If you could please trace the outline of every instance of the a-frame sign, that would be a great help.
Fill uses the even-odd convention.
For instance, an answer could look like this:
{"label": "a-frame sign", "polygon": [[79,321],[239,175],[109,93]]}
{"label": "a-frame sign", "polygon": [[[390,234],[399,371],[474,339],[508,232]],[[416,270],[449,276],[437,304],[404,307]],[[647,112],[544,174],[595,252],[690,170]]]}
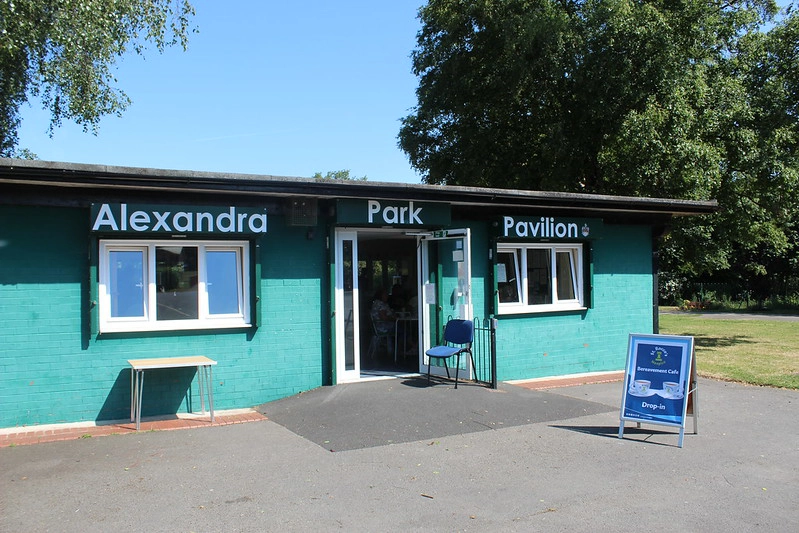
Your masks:
{"label": "a-frame sign", "polygon": [[697,434],[697,405],[696,388],[697,384],[694,345],[693,337],[652,334],[630,334],[623,395],[620,414],[619,438],[623,438],[625,421],[635,421],[638,425],[646,423],[680,427],[678,446],[682,448],[686,417],[689,413],[694,419],[694,433]]}

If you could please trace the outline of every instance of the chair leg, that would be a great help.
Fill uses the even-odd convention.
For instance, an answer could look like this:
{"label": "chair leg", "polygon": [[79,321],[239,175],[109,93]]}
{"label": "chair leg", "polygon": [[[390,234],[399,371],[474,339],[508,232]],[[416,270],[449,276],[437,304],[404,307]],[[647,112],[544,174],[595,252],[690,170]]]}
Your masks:
{"label": "chair leg", "polygon": [[[433,358],[428,358],[428,371],[427,375],[428,379],[428,386],[430,383],[431,369],[431,365]],[[448,367],[446,358],[439,358],[443,361],[445,369],[447,374],[447,379],[451,379],[450,373]]]}
{"label": "chair leg", "polygon": [[455,384],[454,388],[457,389],[458,387],[458,379],[460,363],[459,364],[461,352],[460,354],[460,351],[457,355],[456,366],[456,371]]}
{"label": "chair leg", "polygon": [[476,381],[478,380],[477,375],[476,365],[471,351],[469,351],[465,353],[467,353],[469,358],[470,359],[473,371],[474,379]]}
{"label": "chair leg", "polygon": [[[467,354],[471,362],[471,365],[474,373],[475,379],[477,375],[476,366],[474,360],[470,351],[461,352]],[[457,389],[458,383],[458,377],[460,362],[459,364],[461,353],[459,353],[457,355],[456,377],[455,382],[455,389]]]}

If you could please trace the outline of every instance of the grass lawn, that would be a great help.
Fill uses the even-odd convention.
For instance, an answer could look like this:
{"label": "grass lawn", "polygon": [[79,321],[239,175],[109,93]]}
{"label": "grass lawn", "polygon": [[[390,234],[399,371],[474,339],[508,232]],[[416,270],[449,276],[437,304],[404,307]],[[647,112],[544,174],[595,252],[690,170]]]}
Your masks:
{"label": "grass lawn", "polygon": [[697,361],[697,371],[700,376],[768,386],[799,389],[799,322],[772,321],[768,320],[710,319],[690,313],[660,314],[660,333],[665,334],[694,336]]}

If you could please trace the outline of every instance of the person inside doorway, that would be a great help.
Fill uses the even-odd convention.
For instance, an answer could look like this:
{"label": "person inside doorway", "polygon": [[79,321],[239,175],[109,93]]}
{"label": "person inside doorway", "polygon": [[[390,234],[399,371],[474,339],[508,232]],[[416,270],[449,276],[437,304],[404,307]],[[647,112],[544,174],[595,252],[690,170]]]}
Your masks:
{"label": "person inside doorway", "polygon": [[406,297],[404,289],[400,283],[396,283],[392,288],[391,293],[388,299],[388,303],[391,309],[396,312],[404,312],[406,304]]}
{"label": "person inside doorway", "polygon": [[370,343],[369,352],[369,358],[375,361],[378,351],[385,350],[385,354],[390,358],[393,353],[395,341],[396,316],[388,304],[388,291],[384,289],[379,289],[375,294],[370,311],[370,319],[372,323],[374,332]]}
{"label": "person inside doorway", "polygon": [[396,316],[388,302],[389,298],[388,291],[384,288],[380,288],[376,293],[371,308],[371,319],[378,334],[394,334]]}

